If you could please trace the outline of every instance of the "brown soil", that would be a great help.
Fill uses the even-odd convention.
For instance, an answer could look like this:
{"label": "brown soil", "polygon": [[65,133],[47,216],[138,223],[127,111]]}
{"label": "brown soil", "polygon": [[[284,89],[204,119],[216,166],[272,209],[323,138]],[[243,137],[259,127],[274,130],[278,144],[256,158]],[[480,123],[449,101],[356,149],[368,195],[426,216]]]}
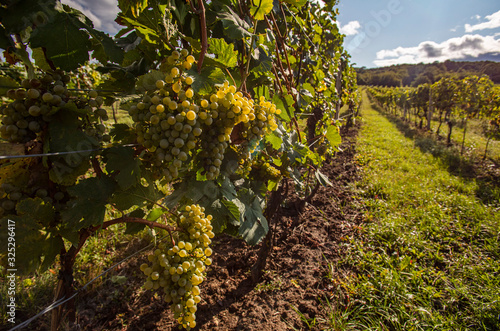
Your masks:
{"label": "brown soil", "polygon": [[[309,204],[302,204],[294,192],[289,192],[275,219],[273,247],[264,275],[259,283],[253,285],[250,274],[251,265],[255,262],[260,245],[252,248],[239,239],[224,235],[216,237],[214,241],[214,263],[209,269],[207,279],[202,285],[202,302],[198,305],[196,330],[299,330],[307,328],[307,323],[316,323],[316,328],[327,325],[327,314],[346,304],[349,299],[339,282],[352,272],[340,262],[347,251],[342,244],[344,239],[357,230],[363,216],[353,199],[351,184],[358,178],[354,161],[356,129],[351,129],[343,132],[343,143],[340,150],[334,158],[325,164],[322,172],[328,176],[333,186],[320,188]],[[144,256],[130,260],[113,274],[127,276],[123,285],[108,279],[104,285],[78,297],[78,325],[74,330],[177,330],[177,325],[167,306],[159,296],[140,288],[144,280],[139,268]],[[137,241],[130,243],[120,254],[124,258],[148,243]]]}

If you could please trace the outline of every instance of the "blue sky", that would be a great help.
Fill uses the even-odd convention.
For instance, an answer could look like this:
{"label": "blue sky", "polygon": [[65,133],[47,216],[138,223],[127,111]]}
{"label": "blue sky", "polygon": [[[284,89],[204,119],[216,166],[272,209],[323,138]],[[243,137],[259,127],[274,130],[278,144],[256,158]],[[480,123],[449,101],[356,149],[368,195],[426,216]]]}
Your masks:
{"label": "blue sky", "polygon": [[[500,61],[500,0],[340,0],[338,21],[342,32],[346,35],[345,46],[352,56],[351,60],[359,66],[373,67],[404,63],[414,63],[453,60],[491,60]],[[114,20],[118,11],[117,0],[62,0],[62,2],[80,10],[94,21],[95,27],[111,34],[116,33],[119,29]]]}
{"label": "blue sky", "polygon": [[447,59],[456,60],[491,60],[500,61],[500,1],[495,0],[366,0],[340,0],[338,21],[342,32],[346,35],[345,46],[352,56],[351,60],[359,66],[373,67],[404,63],[413,63],[443,61]]}

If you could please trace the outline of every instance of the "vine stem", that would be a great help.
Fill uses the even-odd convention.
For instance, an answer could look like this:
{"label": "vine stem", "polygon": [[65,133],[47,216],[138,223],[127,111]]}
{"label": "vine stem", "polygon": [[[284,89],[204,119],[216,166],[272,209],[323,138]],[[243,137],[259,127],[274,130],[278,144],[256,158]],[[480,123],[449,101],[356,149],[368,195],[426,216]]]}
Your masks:
{"label": "vine stem", "polygon": [[200,19],[201,37],[201,49],[198,61],[197,67],[198,73],[201,73],[201,70],[205,55],[208,49],[207,31],[205,9],[204,5],[203,0],[198,0],[198,8],[195,8],[191,0],[187,0],[193,12],[199,15]]}
{"label": "vine stem", "polygon": [[244,73],[243,72],[242,82],[240,86],[240,89],[245,86],[245,91],[246,89],[246,82],[248,75],[251,60],[253,44],[255,40],[256,32],[257,30],[258,20],[255,20],[254,27],[254,29],[250,43],[249,53],[247,55],[248,57]]}

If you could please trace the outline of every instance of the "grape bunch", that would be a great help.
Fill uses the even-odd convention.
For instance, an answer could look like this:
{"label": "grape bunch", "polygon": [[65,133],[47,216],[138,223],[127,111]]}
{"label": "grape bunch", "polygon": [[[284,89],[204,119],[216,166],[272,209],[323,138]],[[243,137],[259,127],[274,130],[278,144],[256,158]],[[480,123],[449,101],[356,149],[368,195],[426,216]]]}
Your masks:
{"label": "grape bunch", "polygon": [[[57,71],[44,74],[42,78],[26,79],[22,81],[22,88],[8,90],[6,96],[13,102],[3,104],[0,108],[0,116],[2,116],[0,131],[0,136],[10,142],[17,142],[24,143],[35,139],[44,129],[51,120],[51,116],[61,109],[73,103],[80,109],[86,109],[92,116],[107,120],[107,115],[106,110],[101,107],[103,103],[102,97],[99,97],[95,91],[90,91],[89,96],[77,97],[72,96],[65,85],[70,81],[70,77],[61,71]],[[96,133],[100,132],[101,136],[105,131],[93,124]],[[90,122],[86,124],[89,126]]]}
{"label": "grape bunch", "polygon": [[52,205],[57,212],[65,208],[69,196],[64,188],[66,187],[55,185],[48,190],[40,185],[18,185],[23,182],[18,179],[18,183],[5,182],[0,185],[0,217],[4,216],[15,215],[16,213],[16,207],[18,203],[26,199],[42,199],[44,204]]}
{"label": "grape bunch", "polygon": [[247,158],[264,135],[278,128],[275,116],[281,112],[275,105],[261,97],[257,104],[227,82],[216,86],[216,92],[208,96],[197,95],[191,86],[194,82],[188,71],[196,60],[184,48],[181,52],[174,51],[160,67],[161,71],[165,73],[165,78],[157,81],[154,90],[146,93],[140,101],[130,107],[129,113],[133,120],[138,142],[146,151],[143,156],[144,164],[151,168],[157,178],[163,177],[167,182],[179,177],[196,167],[209,180],[213,180],[219,176],[224,154],[230,145],[241,145],[239,149],[242,158]]}
{"label": "grape bunch", "polygon": [[198,115],[199,108],[193,101],[194,92],[190,87],[194,80],[183,71],[191,68],[195,58],[187,53],[187,49],[180,52],[174,51],[167,61],[171,65],[170,70],[165,79],[156,81],[156,89],[143,97],[141,101],[130,107],[129,112],[135,124],[135,129],[137,136],[137,141],[148,151],[145,158],[149,159],[151,168],[158,176],[162,176],[169,181],[178,177],[180,172],[185,169],[191,158],[192,151],[195,147],[202,131]]}
{"label": "grape bunch", "polygon": [[180,217],[179,224],[183,231],[177,232],[177,244],[161,243],[152,255],[147,256],[149,263],[142,264],[140,268],[147,278],[144,286],[146,290],[163,288],[163,294],[164,301],[170,304],[170,308],[180,325],[188,330],[196,326],[195,315],[197,308],[197,304],[201,301],[199,285],[205,280],[205,267],[212,264],[211,256],[213,251],[209,246],[214,235],[211,224],[212,215],[204,215],[204,208],[197,205],[186,206]]}

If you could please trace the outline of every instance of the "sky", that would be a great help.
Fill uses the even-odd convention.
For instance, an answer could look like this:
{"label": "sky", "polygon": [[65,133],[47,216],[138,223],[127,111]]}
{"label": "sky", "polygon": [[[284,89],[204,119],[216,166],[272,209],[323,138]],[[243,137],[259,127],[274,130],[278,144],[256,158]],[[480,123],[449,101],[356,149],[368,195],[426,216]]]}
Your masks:
{"label": "sky", "polygon": [[346,35],[344,46],[351,55],[351,59],[357,66],[370,68],[405,63],[424,63],[441,62],[448,60],[464,61],[469,60],[477,61],[484,60],[500,61],[500,0],[340,0],[338,22],[341,32]]}
{"label": "sky", "polygon": [[[405,63],[429,63],[437,61],[442,62],[449,59],[459,61],[471,60],[475,61],[484,60],[500,61],[500,0],[339,0],[339,8],[338,24],[342,33],[346,35],[344,46],[351,55],[351,61],[357,66],[370,68]],[[117,0],[61,0],[65,3],[81,11],[93,20],[95,27],[114,35],[120,28],[114,21],[118,11]]]}

